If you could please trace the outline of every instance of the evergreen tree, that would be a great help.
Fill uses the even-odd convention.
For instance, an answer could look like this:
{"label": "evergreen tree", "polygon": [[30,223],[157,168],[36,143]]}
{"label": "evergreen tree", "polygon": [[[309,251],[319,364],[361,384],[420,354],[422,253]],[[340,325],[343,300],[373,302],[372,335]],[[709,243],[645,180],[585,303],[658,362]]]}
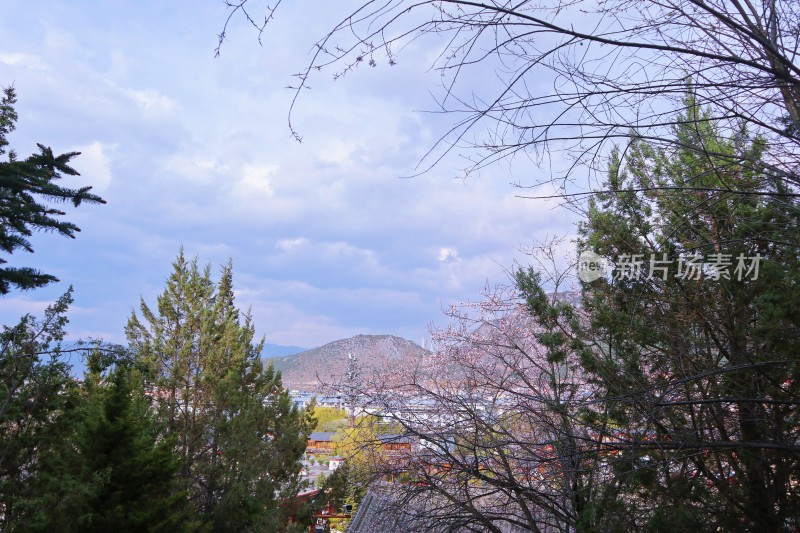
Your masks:
{"label": "evergreen tree", "polygon": [[29,480],[38,472],[41,456],[49,453],[71,433],[80,401],[76,384],[69,374],[69,367],[63,360],[60,346],[67,321],[65,314],[71,301],[71,289],[48,308],[40,321],[27,314],[15,327],[4,326],[0,338],[0,530],[4,531],[21,520],[26,502],[33,496]]}
{"label": "evergreen tree", "polygon": [[133,533],[141,531],[172,532],[193,530],[186,507],[185,493],[175,490],[179,463],[171,440],[163,438],[149,408],[149,402],[132,377],[132,370],[124,360],[118,360],[116,368],[103,374],[98,353],[90,361],[90,371],[84,382],[84,399],[80,420],[74,433],[56,452],[43,457],[40,472],[32,482],[40,495],[30,503],[31,511],[25,523],[13,529],[37,531],[94,532],[116,531]]}
{"label": "evergreen tree", "polygon": [[300,488],[300,462],[312,424],[310,412],[296,410],[282,385],[279,373],[270,366],[264,367],[260,357],[263,342],[253,343],[255,332],[249,313],[241,316],[234,302],[231,265],[224,266],[219,283],[212,282],[209,266],[200,270],[196,260],[187,261],[182,250],[175,262],[165,290],[158,298],[157,313],[143,302],[140,308],[144,323],[133,313],[125,331],[138,359],[145,367],[145,382],[157,399],[157,411],[169,434],[174,436],[181,461],[181,477],[192,505],[211,529],[217,531],[277,531],[287,527],[288,513],[280,501],[295,496]]}
{"label": "evergreen tree", "polygon": [[[60,219],[65,213],[42,202],[63,203],[69,201],[77,208],[82,202],[95,203],[106,203],[103,199],[90,192],[91,187],[71,189],[60,186],[57,182],[64,175],[79,175],[68,163],[80,153],[74,152],[57,155],[49,148],[39,144],[39,152],[19,161],[14,151],[8,149],[8,135],[14,130],[18,116],[14,108],[16,97],[14,88],[4,88],[4,95],[0,103],[0,157],[8,152],[8,161],[0,161],[0,249],[8,255],[20,250],[34,252],[28,238],[36,231],[52,231],[71,238],[80,230],[75,224]],[[14,287],[21,289],[33,289],[57,281],[55,276],[43,273],[31,267],[0,267],[0,294],[6,294]],[[0,257],[0,265],[7,264],[7,260]]]}
{"label": "evergreen tree", "polygon": [[798,444],[800,382],[796,378],[800,361],[796,342],[800,335],[800,259],[797,254],[800,220],[797,197],[759,163],[766,147],[761,139],[751,137],[744,126],[728,136],[718,129],[712,117],[695,104],[690,90],[684,115],[679,116],[674,131],[678,148],[670,153],[634,136],[623,154],[616,153],[610,169],[607,194],[598,195],[582,228],[582,247],[617,262],[613,278],[584,283],[584,305],[590,324],[580,347],[585,370],[604,395],[595,416],[595,432],[603,442],[615,442],[618,454],[607,460],[612,475],[603,496],[584,518],[587,529],[715,530],[781,531],[799,527],[796,511],[800,506]]}

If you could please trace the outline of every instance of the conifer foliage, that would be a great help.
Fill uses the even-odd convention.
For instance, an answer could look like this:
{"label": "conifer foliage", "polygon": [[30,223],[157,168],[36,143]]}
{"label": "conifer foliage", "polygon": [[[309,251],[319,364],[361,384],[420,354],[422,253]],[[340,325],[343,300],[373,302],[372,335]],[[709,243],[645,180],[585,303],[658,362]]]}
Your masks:
{"label": "conifer foliage", "polygon": [[[38,144],[39,151],[20,161],[14,151],[9,149],[8,135],[15,129],[18,116],[14,108],[16,97],[14,89],[10,87],[4,90],[4,95],[0,103],[0,156],[7,154],[8,161],[0,161],[0,251],[9,254],[22,250],[33,252],[32,244],[28,239],[36,231],[52,231],[71,238],[80,230],[76,224],[60,219],[66,213],[45,203],[56,203],[70,202],[76,207],[83,203],[106,203],[101,197],[92,193],[89,186],[73,189],[60,186],[57,181],[65,175],[78,175],[77,171],[68,165],[79,152],[73,152],[57,155],[48,147]],[[26,290],[41,287],[58,280],[55,276],[41,272],[31,267],[2,267],[9,261],[0,257],[0,294],[6,294],[13,288]]]}
{"label": "conifer foliage", "polygon": [[19,523],[25,511],[26,504],[34,494],[30,481],[38,472],[40,455],[50,453],[71,434],[79,401],[76,384],[69,374],[69,366],[63,361],[60,343],[65,335],[66,313],[72,299],[71,289],[46,310],[43,320],[26,315],[13,327],[3,326],[0,335],[0,531],[12,530],[13,526]]}
{"label": "conifer foliage", "polygon": [[154,399],[157,412],[167,434],[173,438],[180,461],[180,479],[189,496],[189,501],[211,530],[222,531],[277,531],[284,528],[288,520],[280,499],[296,494],[300,486],[300,461],[313,423],[310,413],[296,410],[282,385],[280,374],[262,364],[260,357],[263,341],[254,343],[254,327],[249,314],[241,315],[234,302],[231,264],[223,267],[219,282],[212,281],[210,267],[200,268],[196,259],[188,261],[181,251],[174,263],[165,291],[158,297],[157,308],[152,310],[143,300],[140,307],[141,319],[134,312],[125,330],[131,347],[144,369],[144,382]]}
{"label": "conifer foliage", "polygon": [[80,414],[75,432],[52,453],[42,456],[40,470],[33,484],[37,491],[25,529],[40,531],[87,532],[177,532],[194,530],[186,505],[185,494],[176,489],[178,461],[173,452],[171,439],[162,439],[157,423],[149,409],[149,403],[134,378],[129,362],[118,358],[114,369],[102,372],[99,354],[95,352],[90,360],[90,372],[85,376]]}
{"label": "conifer foliage", "polygon": [[612,259],[616,265],[613,276],[584,284],[585,312],[591,324],[585,336],[584,367],[590,380],[600,386],[604,413],[594,431],[616,442],[620,451],[611,465],[615,480],[604,487],[603,501],[614,501],[618,506],[598,505],[587,518],[591,529],[627,529],[631,523],[650,530],[779,531],[798,529],[798,421],[797,339],[800,332],[798,236],[800,213],[796,195],[761,162],[766,142],[749,134],[744,124],[734,131],[722,129],[711,113],[697,105],[691,87],[674,129],[679,148],[668,151],[634,135],[623,154],[615,154],[609,172],[608,190],[592,203],[582,229],[584,249]]}

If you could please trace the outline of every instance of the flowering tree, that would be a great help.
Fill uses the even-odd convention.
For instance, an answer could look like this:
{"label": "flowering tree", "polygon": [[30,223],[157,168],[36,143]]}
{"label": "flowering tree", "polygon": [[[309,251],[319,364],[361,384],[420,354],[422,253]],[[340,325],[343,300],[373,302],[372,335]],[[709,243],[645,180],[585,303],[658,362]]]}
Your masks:
{"label": "flowering tree", "polygon": [[[453,324],[432,333],[436,350],[417,366],[389,379],[375,379],[364,388],[368,408],[401,427],[405,438],[412,437],[418,445],[403,461],[390,462],[381,474],[391,473],[406,483],[395,483],[393,512],[385,515],[405,527],[431,528],[449,531],[472,524],[474,530],[501,532],[513,527],[536,531],[572,531],[578,522],[600,471],[597,467],[598,449],[587,426],[580,421],[580,411],[592,391],[583,380],[577,357],[556,340],[559,333],[534,320],[517,290],[510,288],[499,288],[485,293],[482,301],[451,308],[448,315]],[[548,300],[542,305],[559,306],[558,301]]]}

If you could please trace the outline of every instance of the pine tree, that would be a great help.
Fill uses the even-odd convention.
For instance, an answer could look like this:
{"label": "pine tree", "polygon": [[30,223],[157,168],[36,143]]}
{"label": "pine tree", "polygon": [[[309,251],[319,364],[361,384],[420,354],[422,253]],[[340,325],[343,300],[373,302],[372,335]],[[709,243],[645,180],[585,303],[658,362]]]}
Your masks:
{"label": "pine tree", "polygon": [[170,435],[174,435],[181,460],[181,476],[193,506],[211,529],[219,531],[260,530],[279,530],[286,526],[288,512],[279,502],[294,496],[300,488],[300,461],[312,426],[310,413],[296,410],[282,385],[279,373],[270,366],[265,368],[260,358],[263,341],[254,344],[255,331],[249,313],[242,316],[234,304],[232,265],[224,266],[219,283],[212,282],[209,267],[200,270],[196,259],[188,262],[181,251],[175,262],[165,292],[158,297],[158,313],[153,312],[143,301],[140,308],[144,323],[134,314],[129,321],[126,331],[137,358],[146,368],[145,381],[158,400],[158,413]]}
{"label": "pine tree", "polygon": [[590,321],[582,354],[586,372],[604,393],[602,425],[598,419],[597,432],[619,443],[619,453],[610,463],[614,480],[605,486],[608,505],[595,506],[589,528],[624,528],[636,524],[650,530],[721,530],[779,531],[798,527],[796,510],[800,504],[797,429],[800,425],[797,340],[800,336],[800,259],[798,255],[800,213],[796,195],[759,163],[766,147],[761,139],[751,137],[744,126],[734,132],[720,132],[711,116],[694,103],[690,89],[685,114],[678,117],[674,132],[679,148],[670,153],[634,136],[623,154],[616,153],[609,171],[608,193],[598,196],[582,229],[582,247],[616,261],[615,277],[584,283],[585,310]]}
{"label": "pine tree", "polygon": [[178,458],[173,452],[173,441],[163,438],[149,407],[149,401],[134,379],[135,374],[125,360],[120,360],[114,369],[103,374],[96,354],[89,363],[90,370],[84,381],[84,401],[79,422],[73,435],[53,453],[43,457],[40,472],[31,483],[40,494],[29,504],[31,512],[21,529],[34,531],[97,532],[115,531],[132,533],[141,531],[170,532],[195,530],[186,508],[185,493],[176,490]]}
{"label": "pine tree", "polygon": [[15,327],[4,326],[0,338],[0,510],[0,531],[20,522],[26,504],[33,495],[29,481],[38,471],[41,455],[49,453],[71,433],[80,403],[76,383],[69,374],[69,367],[62,358],[60,346],[67,321],[65,314],[72,300],[71,289],[48,308],[40,321],[26,314]]}
{"label": "pine tree", "polygon": [[[16,97],[14,88],[4,88],[4,95],[0,103],[0,157],[8,152],[8,161],[0,161],[0,250],[9,255],[19,250],[34,251],[28,238],[36,231],[52,231],[71,238],[80,230],[75,224],[59,219],[66,213],[43,202],[58,203],[70,202],[76,207],[83,203],[106,203],[102,198],[90,192],[91,187],[71,189],[60,186],[57,181],[65,175],[78,175],[77,171],[69,166],[70,161],[80,153],[74,152],[57,155],[49,148],[39,144],[39,152],[19,161],[14,151],[8,149],[8,135],[14,130],[18,116],[14,108]],[[58,280],[55,276],[43,273],[31,267],[0,267],[0,294],[7,294],[13,287],[24,290],[41,287]],[[0,265],[7,264],[7,260],[0,257]]]}

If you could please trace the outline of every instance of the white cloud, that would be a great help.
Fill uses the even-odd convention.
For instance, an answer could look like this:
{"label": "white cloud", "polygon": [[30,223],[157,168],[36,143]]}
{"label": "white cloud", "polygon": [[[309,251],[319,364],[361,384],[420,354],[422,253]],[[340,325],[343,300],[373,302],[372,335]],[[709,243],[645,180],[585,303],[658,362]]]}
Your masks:
{"label": "white cloud", "polygon": [[[76,210],[84,233],[45,263],[44,252],[56,248],[37,248],[36,263],[70,283],[81,276],[88,306],[104,309],[90,321],[75,315],[76,331],[113,331],[121,326],[140,293],[153,303],[180,243],[203,262],[234,261],[236,282],[257,291],[257,298],[241,291],[243,308],[253,302],[257,327],[273,342],[303,345],[318,344],[356,333],[422,331],[427,322],[440,319],[440,306],[475,296],[488,279],[503,281],[504,270],[536,236],[569,226],[569,217],[540,202],[515,199],[506,170],[486,169],[480,177],[460,183],[449,179],[460,164],[457,154],[426,175],[408,180],[395,179],[410,174],[448,118],[410,110],[430,108],[423,66],[430,47],[409,47],[395,69],[365,69],[335,84],[321,74],[299,104],[294,119],[305,143],[294,142],[284,121],[292,93],[282,88],[307,58],[299,40],[313,31],[285,21],[307,21],[303,10],[287,9],[266,39],[299,46],[259,48],[243,31],[215,61],[211,56],[217,20],[214,6],[180,14],[191,35],[174,31],[174,8],[167,4],[99,4],[97,10],[76,10],[68,3],[56,1],[46,7],[12,6],[0,29],[15,46],[0,53],[0,75],[19,86],[21,123],[16,143],[44,140],[84,152],[74,162],[84,183],[113,190],[108,205]],[[81,245],[97,258],[89,268],[81,258]],[[325,31],[323,11],[313,22]],[[28,28],[12,21],[25,16]],[[521,176],[531,175],[525,167],[516,166]],[[50,30],[44,43],[40,27]]]}
{"label": "white cloud", "polygon": [[44,40],[44,44],[49,50],[56,51],[60,53],[73,53],[81,49],[78,38],[77,39],[73,33],[52,27],[48,27],[45,33]]}
{"label": "white cloud", "polygon": [[129,71],[129,60],[123,51],[119,49],[115,49],[110,52],[110,63],[107,72],[108,76],[112,79],[121,79],[126,77]]}
{"label": "white cloud", "polygon": [[20,297],[5,297],[3,300],[3,315],[6,317],[4,323],[9,325],[23,315],[28,314],[36,316],[41,316],[45,310],[52,302],[46,301],[36,301]]}
{"label": "white cloud", "polygon": [[[366,316],[397,314],[405,314],[410,310],[423,308],[425,304],[416,293],[411,291],[395,290],[384,288],[318,287],[304,281],[271,279],[260,276],[239,276],[239,282],[247,286],[236,294],[239,306],[252,308],[255,324],[260,334],[264,334],[269,342],[311,347],[360,333],[395,333],[399,324],[374,328],[365,325],[362,319]],[[426,319],[419,319],[415,329],[415,336],[424,333]]]}
{"label": "white cloud", "polygon": [[275,165],[258,165],[248,164],[243,166],[242,171],[242,177],[235,185],[233,191],[234,196],[247,201],[258,201],[274,196],[274,192],[270,176],[279,168]]}
{"label": "white cloud", "polygon": [[308,239],[301,237],[297,238],[279,240],[276,245],[277,248],[285,252],[287,252],[303,246],[309,243]]}
{"label": "white cloud", "polygon": [[454,248],[447,247],[443,247],[439,249],[438,262],[446,262],[456,260],[458,259],[458,250]]}
{"label": "white cloud", "polygon": [[[341,325],[335,318],[323,314],[311,313],[298,307],[296,303],[289,301],[278,301],[271,299],[252,304],[252,311],[256,324],[266,324],[263,334],[268,342],[289,345],[297,345],[305,347],[312,347],[321,345],[334,340],[351,336],[361,333],[370,333],[362,327]],[[237,300],[243,299],[237,295]]]}
{"label": "white cloud", "polygon": [[98,141],[86,145],[76,147],[72,149],[82,154],[72,161],[74,168],[80,172],[82,182],[92,185],[94,192],[101,193],[107,190],[113,179],[111,167],[111,159],[108,153],[114,150],[117,147],[113,145],[106,145]]}
{"label": "white cloud", "polygon": [[123,93],[137,104],[147,118],[158,118],[169,113],[177,107],[177,103],[172,99],[156,90],[152,89],[145,89],[141,90],[131,89],[124,89]]}
{"label": "white cloud", "polygon": [[226,174],[230,170],[229,166],[221,162],[210,154],[191,151],[193,152],[182,152],[174,153],[165,158],[161,165],[161,170],[191,182],[200,183],[209,183],[215,181],[222,175]]}
{"label": "white cloud", "polygon": [[34,70],[46,70],[46,64],[36,55],[21,53],[0,53],[0,63],[14,67],[21,67]]}
{"label": "white cloud", "polygon": [[[22,316],[28,314],[37,319],[42,319],[47,308],[56,302],[48,300],[35,300],[25,297],[4,297],[2,310],[0,312],[0,323],[7,325],[16,324]],[[83,307],[73,303],[69,308],[68,313],[70,317],[80,316],[95,316],[98,312],[97,308],[87,307]],[[80,337],[68,328],[71,339]]]}
{"label": "white cloud", "polygon": [[336,164],[342,166],[346,166],[352,164],[353,154],[362,147],[358,144],[353,142],[347,142],[340,139],[328,139],[322,143],[322,148],[317,155],[321,161]]}

